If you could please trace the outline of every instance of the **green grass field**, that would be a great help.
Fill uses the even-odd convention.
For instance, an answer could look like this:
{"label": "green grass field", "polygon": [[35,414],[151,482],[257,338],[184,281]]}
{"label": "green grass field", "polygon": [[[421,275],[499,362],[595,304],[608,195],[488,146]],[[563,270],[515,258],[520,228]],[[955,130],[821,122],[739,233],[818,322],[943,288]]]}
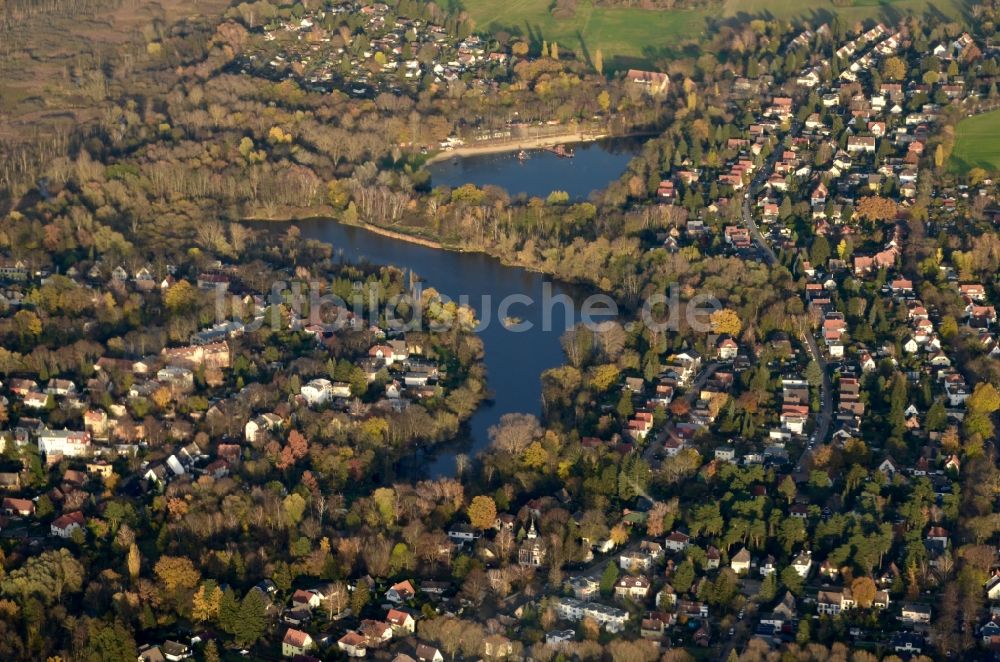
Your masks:
{"label": "green grass field", "polygon": [[956,139],[951,158],[950,166],[953,171],[963,173],[975,167],[979,167],[991,172],[1000,172],[1000,110],[961,120],[957,126]]}
{"label": "green grass field", "polygon": [[828,0],[725,0],[724,16],[737,16],[742,14],[759,15],[769,15],[776,18],[797,19],[829,13],[837,13],[843,20],[854,21],[871,19],[892,20],[896,15],[935,13],[957,20],[961,20],[966,9],[970,3],[965,0],[854,0],[852,6],[844,7],[836,7]]}
{"label": "green grass field", "polygon": [[591,56],[598,48],[602,51],[606,69],[621,68],[648,61],[651,51],[673,47],[688,39],[697,39],[704,34],[708,16],[704,11],[655,11],[629,8],[615,9],[595,8],[589,0],[580,0],[574,16],[566,20],[556,20],[549,11],[550,0],[509,0],[505,2],[494,0],[464,0],[462,4],[475,21],[477,28],[492,31],[506,30],[536,43],[544,41],[558,43],[563,52],[574,52],[585,57]]}
{"label": "green grass field", "polygon": [[635,8],[596,8],[590,0],[579,0],[575,14],[571,19],[558,20],[550,14],[551,0],[456,0],[469,13],[479,29],[494,31],[505,30],[538,43],[545,41],[558,43],[563,52],[574,52],[587,59],[598,49],[602,51],[606,71],[617,70],[634,66],[646,66],[658,60],[668,59],[686,42],[698,41],[705,37],[711,22],[717,19],[744,17],[769,17],[786,19],[827,18],[835,13],[852,22],[866,19],[893,20],[903,14],[935,12],[960,21],[969,0],[856,0],[853,7],[835,8],[830,0],[724,0],[723,6],[714,10],[647,10]]}

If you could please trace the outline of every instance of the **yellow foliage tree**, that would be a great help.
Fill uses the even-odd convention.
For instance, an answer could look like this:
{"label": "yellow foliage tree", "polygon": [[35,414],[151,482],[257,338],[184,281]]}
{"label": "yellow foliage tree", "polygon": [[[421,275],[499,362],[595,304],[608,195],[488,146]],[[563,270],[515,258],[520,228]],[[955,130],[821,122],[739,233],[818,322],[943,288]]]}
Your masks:
{"label": "yellow foliage tree", "polygon": [[742,328],[742,323],[736,311],[727,308],[713,312],[710,317],[711,324],[713,333],[738,336]]}
{"label": "yellow foliage tree", "polygon": [[180,588],[193,588],[200,579],[200,573],[194,566],[192,561],[185,557],[165,556],[161,557],[154,567],[154,573],[167,591],[173,591]]}
{"label": "yellow foliage tree", "polygon": [[485,495],[481,495],[474,497],[467,510],[471,525],[478,529],[483,530],[491,528],[495,525],[497,514],[496,504],[493,498]]}

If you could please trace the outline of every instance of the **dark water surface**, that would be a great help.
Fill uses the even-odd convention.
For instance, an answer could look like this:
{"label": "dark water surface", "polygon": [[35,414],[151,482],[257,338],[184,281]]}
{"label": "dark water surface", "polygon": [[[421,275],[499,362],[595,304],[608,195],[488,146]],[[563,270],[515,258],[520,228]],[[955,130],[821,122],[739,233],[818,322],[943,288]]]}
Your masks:
{"label": "dark water surface", "polygon": [[517,152],[477,155],[437,162],[427,166],[432,178],[430,185],[456,187],[469,183],[479,186],[492,185],[502,187],[513,196],[524,193],[530,196],[546,197],[554,190],[566,191],[573,201],[585,200],[594,191],[603,189],[622,174],[630,160],[640,151],[645,138],[611,138],[593,142],[567,145],[574,150],[574,158],[563,158],[542,149],[527,150],[527,160],[519,161]]}
{"label": "dark water surface", "polygon": [[[348,261],[394,266],[412,271],[431,287],[456,301],[465,295],[481,321],[489,321],[480,332],[484,345],[488,388],[493,392],[493,402],[483,404],[470,420],[468,437],[418,453],[402,470],[414,478],[453,476],[456,469],[455,455],[459,453],[474,455],[489,445],[488,429],[507,413],[539,413],[541,404],[540,373],[565,362],[559,339],[567,327],[567,315],[578,322],[581,317],[581,305],[588,293],[578,288],[521,268],[504,266],[496,259],[480,254],[438,250],[379,235],[360,228],[343,225],[332,220],[310,219],[296,222],[304,237],[328,243]],[[506,315],[533,327],[520,333],[505,327],[501,320]],[[506,310],[499,310],[504,299],[513,295],[526,296],[535,302],[531,306],[517,301]],[[546,290],[553,305],[544,304]]]}

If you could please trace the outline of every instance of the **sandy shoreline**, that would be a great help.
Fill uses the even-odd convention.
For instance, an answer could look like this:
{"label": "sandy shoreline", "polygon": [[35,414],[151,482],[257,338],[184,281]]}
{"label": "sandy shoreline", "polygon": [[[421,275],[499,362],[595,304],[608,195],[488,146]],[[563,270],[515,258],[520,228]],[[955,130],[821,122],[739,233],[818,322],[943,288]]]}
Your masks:
{"label": "sandy shoreline", "polygon": [[482,145],[465,146],[446,151],[440,152],[432,156],[426,161],[427,165],[437,162],[455,158],[479,155],[510,152],[522,149],[535,149],[570,143],[579,143],[590,142],[611,137],[618,137],[605,133],[574,132],[541,137],[512,140],[501,143],[494,143]]}

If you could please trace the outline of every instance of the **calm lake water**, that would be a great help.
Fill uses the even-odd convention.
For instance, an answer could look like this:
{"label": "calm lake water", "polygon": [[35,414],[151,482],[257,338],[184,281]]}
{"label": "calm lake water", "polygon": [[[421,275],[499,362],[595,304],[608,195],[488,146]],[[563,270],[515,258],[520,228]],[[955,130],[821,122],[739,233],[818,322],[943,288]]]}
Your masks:
{"label": "calm lake water", "polygon": [[[457,301],[464,295],[476,310],[478,320],[491,320],[480,333],[484,343],[488,385],[494,396],[493,401],[482,405],[470,420],[466,437],[417,454],[401,470],[412,478],[434,478],[456,474],[455,454],[462,453],[473,456],[489,444],[488,431],[506,413],[539,413],[541,406],[540,373],[565,362],[559,339],[567,327],[567,319],[580,321],[580,305],[586,295],[582,289],[553,281],[545,276],[519,268],[503,266],[498,260],[481,254],[437,250],[382,236],[356,227],[346,226],[332,220],[310,219],[296,222],[304,237],[328,243],[348,261],[388,265],[411,270],[430,286]],[[534,305],[517,304],[506,310],[499,310],[504,297],[525,295],[535,301]],[[517,333],[505,327],[500,320],[505,316],[514,317],[533,328]],[[549,301],[558,296],[571,305],[543,305],[544,291],[550,291]],[[544,317],[550,317],[549,331],[543,323]]]}
{"label": "calm lake water", "polygon": [[478,155],[437,162],[427,166],[432,178],[430,185],[456,187],[469,183],[479,186],[492,185],[502,187],[513,196],[524,194],[546,198],[554,190],[566,191],[573,200],[586,200],[593,191],[604,189],[613,180],[619,177],[629,162],[640,150],[645,138],[610,138],[605,140],[571,145],[575,153],[574,158],[563,158],[541,149],[527,151],[528,158],[524,161],[518,160],[516,152]]}

